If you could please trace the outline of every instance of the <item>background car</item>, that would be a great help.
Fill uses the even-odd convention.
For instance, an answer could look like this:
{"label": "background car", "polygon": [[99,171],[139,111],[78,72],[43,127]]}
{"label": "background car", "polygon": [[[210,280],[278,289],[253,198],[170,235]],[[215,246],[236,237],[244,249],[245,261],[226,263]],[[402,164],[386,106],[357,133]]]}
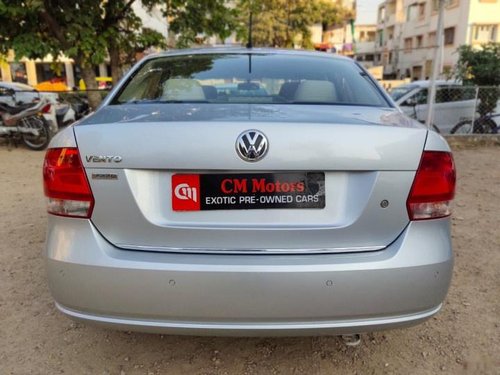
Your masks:
{"label": "background car", "polygon": [[[477,101],[475,97],[475,89],[472,87],[466,87],[451,81],[436,81],[437,86],[433,123],[442,133],[449,133],[454,126],[461,121],[474,118]],[[428,92],[430,81],[414,81],[414,82],[396,87],[391,92],[391,96],[404,112],[409,116],[414,118],[423,123],[426,121],[428,112]]]}
{"label": "background car", "polygon": [[455,172],[450,148],[441,136],[404,115],[376,81],[352,59],[316,52],[257,49],[212,48],[177,51],[146,57],[133,68],[96,111],[60,133],[52,141],[45,159],[43,173],[49,218],[45,253],[49,285],[59,310],[74,319],[119,329],[199,335],[355,335],[363,332],[415,325],[439,312],[451,281],[453,262],[450,233],[450,203],[454,196]]}

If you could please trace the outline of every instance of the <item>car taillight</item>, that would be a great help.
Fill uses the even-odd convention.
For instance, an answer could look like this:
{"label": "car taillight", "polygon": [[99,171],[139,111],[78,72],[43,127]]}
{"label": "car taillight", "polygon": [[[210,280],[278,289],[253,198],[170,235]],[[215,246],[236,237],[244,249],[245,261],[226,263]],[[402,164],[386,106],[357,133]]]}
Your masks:
{"label": "car taillight", "polygon": [[47,151],[44,162],[43,169],[44,190],[45,194],[48,199],[48,204],[47,208],[48,212],[56,215],[73,217],[90,218],[94,204],[94,199],[77,148],[52,148]]}
{"label": "car taillight", "polygon": [[50,112],[51,108],[51,104],[46,104],[41,110],[42,113],[46,114]]}
{"label": "car taillight", "polygon": [[450,202],[454,198],[456,177],[454,162],[451,153],[438,151],[424,151],[420,164],[416,173],[410,193],[407,202],[407,207],[410,220],[421,220],[445,217],[450,215]]}

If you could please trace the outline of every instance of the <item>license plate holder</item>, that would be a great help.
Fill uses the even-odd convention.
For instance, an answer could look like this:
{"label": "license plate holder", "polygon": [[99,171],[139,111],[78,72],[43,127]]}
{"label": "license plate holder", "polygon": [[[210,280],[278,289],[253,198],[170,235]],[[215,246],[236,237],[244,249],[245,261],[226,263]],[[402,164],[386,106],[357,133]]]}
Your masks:
{"label": "license plate holder", "polygon": [[325,172],[285,172],[283,173],[253,173],[195,174],[172,174],[172,211],[240,210],[255,209],[323,209],[325,205]]}

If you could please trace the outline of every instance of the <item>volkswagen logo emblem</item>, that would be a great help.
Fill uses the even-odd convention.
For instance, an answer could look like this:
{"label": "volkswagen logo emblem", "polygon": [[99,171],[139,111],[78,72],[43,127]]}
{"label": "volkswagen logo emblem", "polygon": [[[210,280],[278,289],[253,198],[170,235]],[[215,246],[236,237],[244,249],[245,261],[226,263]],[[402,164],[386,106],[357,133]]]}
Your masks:
{"label": "volkswagen logo emblem", "polygon": [[265,135],[261,132],[257,130],[247,130],[240,134],[237,139],[236,144],[236,149],[239,156],[244,160],[250,162],[255,162],[263,158],[266,154],[268,150],[269,146],[268,141]]}

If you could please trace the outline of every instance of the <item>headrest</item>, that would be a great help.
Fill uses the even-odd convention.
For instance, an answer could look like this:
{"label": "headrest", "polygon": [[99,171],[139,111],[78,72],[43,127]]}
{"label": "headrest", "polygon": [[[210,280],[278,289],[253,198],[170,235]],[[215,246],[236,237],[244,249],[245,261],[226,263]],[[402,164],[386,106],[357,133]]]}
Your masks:
{"label": "headrest", "polygon": [[302,102],[323,102],[327,103],[332,102],[337,102],[337,97],[335,87],[332,82],[328,81],[320,80],[303,80],[299,85],[295,94],[295,101]]}
{"label": "headrest", "polygon": [[162,100],[198,101],[205,101],[206,99],[203,89],[201,85],[198,81],[190,79],[183,79],[173,78],[166,81],[163,86],[163,91]]}

